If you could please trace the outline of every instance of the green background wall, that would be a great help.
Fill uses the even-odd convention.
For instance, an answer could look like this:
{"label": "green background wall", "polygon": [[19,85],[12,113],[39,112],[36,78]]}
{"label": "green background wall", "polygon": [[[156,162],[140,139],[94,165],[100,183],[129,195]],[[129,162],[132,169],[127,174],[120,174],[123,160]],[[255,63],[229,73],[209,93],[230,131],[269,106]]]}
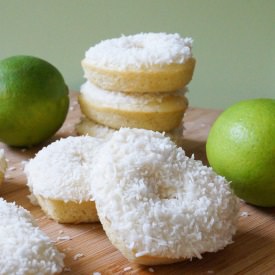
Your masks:
{"label": "green background wall", "polygon": [[62,73],[67,83],[71,89],[77,91],[84,81],[80,62],[86,50],[92,45],[104,39],[142,32],[177,32],[184,36],[191,36],[194,40],[193,52],[197,60],[197,65],[192,83],[189,86],[190,93],[188,95],[192,106],[219,108],[224,108],[242,99],[260,97],[266,97],[275,98],[275,0],[269,0],[101,0],[9,0],[0,0],[0,59],[13,55],[20,54],[34,55],[46,59],[57,67]]}

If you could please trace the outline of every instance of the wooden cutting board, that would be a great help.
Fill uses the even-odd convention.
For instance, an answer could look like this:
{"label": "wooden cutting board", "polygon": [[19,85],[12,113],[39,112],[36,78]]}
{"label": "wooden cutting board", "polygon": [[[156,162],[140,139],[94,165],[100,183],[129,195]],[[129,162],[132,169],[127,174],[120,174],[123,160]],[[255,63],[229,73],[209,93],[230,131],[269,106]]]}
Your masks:
{"label": "wooden cutting board", "polygon": [[[205,253],[202,260],[194,259],[190,261],[165,266],[147,267],[131,264],[113,247],[105,235],[100,224],[62,225],[48,219],[38,206],[32,205],[27,197],[29,192],[26,186],[26,179],[22,169],[25,161],[32,157],[41,147],[25,150],[10,148],[0,142],[0,148],[4,148],[9,162],[9,168],[3,185],[0,189],[0,195],[8,201],[15,201],[30,211],[37,221],[41,229],[55,241],[58,248],[66,254],[65,262],[66,268],[62,274],[75,274],[92,275],[94,271],[104,274],[205,274],[275,274],[275,208],[263,208],[255,207],[242,203],[237,234],[234,238],[234,242],[223,250],[216,253]],[[189,108],[185,116],[184,147],[188,155],[194,154],[196,159],[201,159],[206,165],[205,142],[211,125],[220,112],[215,110]],[[71,94],[71,105],[68,117],[65,123],[58,133],[48,143],[60,138],[75,134],[74,127],[81,117],[75,94]]]}

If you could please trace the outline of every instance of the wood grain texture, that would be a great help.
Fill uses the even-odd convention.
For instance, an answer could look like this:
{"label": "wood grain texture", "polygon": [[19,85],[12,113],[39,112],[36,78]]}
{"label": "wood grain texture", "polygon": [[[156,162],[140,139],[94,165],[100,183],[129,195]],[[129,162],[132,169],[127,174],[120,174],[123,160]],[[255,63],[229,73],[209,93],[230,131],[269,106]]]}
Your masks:
{"label": "wood grain texture", "polygon": [[[9,164],[4,183],[0,190],[0,195],[8,201],[15,201],[30,211],[43,231],[50,236],[60,250],[66,252],[65,264],[67,269],[61,274],[77,274],[90,275],[97,271],[102,274],[162,274],[166,275],[201,274],[275,274],[275,209],[255,207],[242,203],[241,208],[241,214],[248,214],[248,216],[240,216],[237,234],[234,238],[234,243],[228,246],[223,250],[216,253],[205,253],[202,260],[195,259],[176,264],[150,268],[129,263],[111,244],[105,235],[100,224],[61,225],[47,218],[38,206],[32,205],[27,197],[29,192],[26,186],[26,179],[23,171],[24,161],[34,156],[37,151],[46,144],[28,150],[14,149],[0,143],[0,147],[5,149]],[[211,125],[220,112],[215,110],[189,108],[184,119],[184,148],[189,156],[194,154],[196,159],[201,159],[206,165],[205,142]],[[60,138],[75,134],[74,127],[81,117],[75,93],[71,97],[71,106],[67,120],[60,130],[48,143]],[[59,240],[63,236],[69,236],[71,240]],[[82,257],[77,259],[73,258],[79,253]]]}

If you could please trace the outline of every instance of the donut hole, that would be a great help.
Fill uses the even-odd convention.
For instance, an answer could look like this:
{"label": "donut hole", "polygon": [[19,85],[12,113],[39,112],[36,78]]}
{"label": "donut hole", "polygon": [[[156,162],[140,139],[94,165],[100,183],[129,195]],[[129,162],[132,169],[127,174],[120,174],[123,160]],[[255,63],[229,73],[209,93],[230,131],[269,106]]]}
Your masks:
{"label": "donut hole", "polygon": [[144,44],[142,42],[138,41],[127,41],[129,42],[125,45],[127,49],[144,49]]}
{"label": "donut hole", "polygon": [[167,200],[174,199],[178,199],[178,197],[177,190],[174,188],[168,186],[160,185],[159,184],[157,193],[160,200]]}
{"label": "donut hole", "polygon": [[176,200],[180,197],[179,192],[180,194],[180,190],[174,186],[173,186],[168,182],[160,176],[158,177],[153,173],[149,173],[148,170],[145,173],[143,170],[143,174],[147,174],[131,183],[133,190],[131,191],[136,192],[136,196],[135,196],[138,201],[146,201],[151,200],[155,202],[159,201],[176,199]]}
{"label": "donut hole", "polygon": [[132,47],[132,48],[139,49],[144,49],[144,45],[141,43],[137,43],[137,42],[133,44]]}
{"label": "donut hole", "polygon": [[84,155],[85,154],[83,154],[80,152],[76,152],[78,151],[74,152],[72,158],[73,156],[74,161],[78,163],[82,166],[86,164],[84,163],[87,163],[87,160]]}

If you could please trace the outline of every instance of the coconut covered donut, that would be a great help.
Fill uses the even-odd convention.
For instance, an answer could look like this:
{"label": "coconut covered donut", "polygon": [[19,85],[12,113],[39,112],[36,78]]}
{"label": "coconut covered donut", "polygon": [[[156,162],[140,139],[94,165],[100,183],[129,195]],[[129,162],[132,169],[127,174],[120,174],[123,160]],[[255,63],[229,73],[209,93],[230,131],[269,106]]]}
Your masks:
{"label": "coconut covered donut", "polygon": [[[107,139],[105,140],[110,139],[114,132],[118,131],[117,130],[95,122],[85,117],[84,116],[76,126],[75,128],[78,135],[87,135],[98,138]],[[171,131],[165,133],[165,136],[167,136],[171,138],[171,140],[175,142],[178,146],[182,146],[183,144],[183,124],[180,125],[180,126],[176,128]]]}
{"label": "coconut covered donut", "polygon": [[85,117],[83,117],[78,124],[77,123],[75,128],[78,135],[90,135],[88,136],[104,139],[108,140],[107,139],[111,138],[111,137],[116,130],[116,129],[111,128],[102,124],[99,124]]}
{"label": "coconut covered donut", "polygon": [[29,212],[23,208],[18,206],[13,203],[8,203],[0,197],[0,245],[1,249],[0,258],[0,273],[6,275],[10,274],[31,275],[48,275],[61,273],[64,265],[63,261],[64,255],[57,250],[50,239],[38,228],[34,220]]}
{"label": "coconut covered donut", "polygon": [[32,159],[25,165],[25,171],[27,178],[27,183],[33,196],[35,197],[43,210],[49,217],[61,223],[73,223],[94,222],[98,221],[98,217],[96,211],[91,188],[91,181],[89,177],[89,172],[93,164],[93,159],[98,149],[101,145],[102,141],[98,139],[86,136],[80,137],[69,137],[55,142],[44,148]]}
{"label": "coconut covered donut", "polygon": [[183,88],[191,81],[195,65],[195,60],[192,56],[192,38],[183,38],[178,34],[154,33],[141,33],[135,35],[123,36],[116,38],[103,41],[90,48],[86,53],[82,63],[85,75],[90,81],[104,89],[109,90],[127,92],[161,92],[174,91]]}
{"label": "coconut covered donut", "polygon": [[7,167],[7,163],[5,158],[4,151],[3,149],[0,149],[0,185],[1,187],[4,177]]}
{"label": "coconut covered donut", "polygon": [[107,91],[87,81],[86,83],[81,86],[79,99],[79,103],[83,114],[90,119],[100,124],[102,124],[112,128],[118,129],[122,127],[137,128],[141,128],[159,131],[169,131],[179,126],[181,122],[188,105],[187,97],[185,97],[186,89],[171,93],[142,93],[128,93],[113,91]]}
{"label": "coconut covered donut", "polygon": [[227,181],[212,170],[193,158],[187,157],[181,148],[177,148],[171,140],[159,133],[141,129],[127,129],[123,128],[112,135],[111,139],[103,145],[101,152],[97,157],[94,168],[97,179],[94,183],[94,196],[99,217],[105,231],[111,241],[127,259],[136,263],[147,265],[165,264],[176,262],[195,257],[201,258],[203,252],[216,252],[232,242],[232,237],[235,233],[239,210],[238,200],[233,194]]}

